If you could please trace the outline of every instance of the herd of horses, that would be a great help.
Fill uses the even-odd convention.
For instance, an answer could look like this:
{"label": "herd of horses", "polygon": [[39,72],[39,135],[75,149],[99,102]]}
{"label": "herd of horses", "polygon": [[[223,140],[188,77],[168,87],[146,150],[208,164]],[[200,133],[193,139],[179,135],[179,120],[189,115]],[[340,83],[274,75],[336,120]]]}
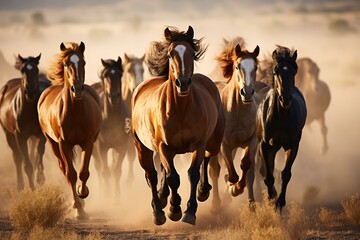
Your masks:
{"label": "herd of horses", "polygon": [[[213,207],[218,210],[221,204],[218,183],[221,165],[225,164],[227,172],[225,178],[229,193],[234,196],[241,194],[247,186],[250,203],[255,202],[253,186],[257,161],[261,166],[260,170],[270,198],[274,200],[276,210],[281,210],[285,205],[286,189],[291,177],[291,168],[297,154],[304,124],[316,120],[320,121],[323,138],[323,153],[328,149],[324,114],[330,104],[330,93],[327,84],[319,80],[319,69],[311,59],[297,59],[297,52],[283,46],[277,46],[270,57],[260,61],[258,57],[261,49],[257,45],[253,51],[248,51],[242,38],[225,41],[223,50],[216,58],[218,64],[215,71],[220,77],[215,79],[193,71],[195,62],[202,58],[207,48],[202,39],[195,38],[193,29],[190,25],[186,32],[173,27],[165,28],[162,40],[152,42],[146,54],[139,58],[125,54],[123,59],[101,59],[102,69],[99,75],[100,81],[90,85],[85,84],[85,43],[61,43],[59,52],[50,65],[46,76],[39,72],[38,64],[41,56],[24,58],[18,54],[15,66],[22,76],[7,81],[0,91],[0,122],[13,155],[16,167],[18,191],[24,188],[22,169],[23,164],[31,189],[45,182],[43,159],[45,143],[49,144],[72,191],[77,219],[88,219],[83,200],[88,196],[89,190],[86,184],[89,177],[90,158],[93,157],[101,188],[107,192],[110,185],[110,175],[114,178],[115,195],[120,195],[120,181],[123,162],[126,156],[129,160],[129,180],[134,179],[133,166],[136,156],[144,170],[146,180],[151,190],[154,224],[163,225],[166,220],[164,210],[170,196],[168,217],[173,221],[180,220],[195,226],[198,201],[206,201],[213,189]],[[191,187],[186,211],[182,212],[179,192],[180,178],[174,164],[174,156],[191,152],[191,163],[187,173]],[[281,173],[282,183],[279,196],[274,187],[274,163],[276,154],[282,147],[285,152],[285,166]],[[235,169],[234,158],[238,148],[244,149],[240,165],[242,173],[240,178]],[[81,165],[78,174],[74,166],[75,146],[81,147]],[[144,81],[144,62],[153,78]],[[111,148],[113,162],[111,169],[108,161],[108,152]],[[29,144],[34,144],[34,154],[30,153]]]}

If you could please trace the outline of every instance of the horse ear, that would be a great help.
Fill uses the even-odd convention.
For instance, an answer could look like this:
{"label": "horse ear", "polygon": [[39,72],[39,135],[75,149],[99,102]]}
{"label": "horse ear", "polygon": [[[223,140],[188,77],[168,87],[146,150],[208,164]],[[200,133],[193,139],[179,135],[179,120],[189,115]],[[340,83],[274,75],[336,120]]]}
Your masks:
{"label": "horse ear", "polygon": [[276,55],[276,49],[275,49],[272,54],[272,59],[275,59]]}
{"label": "horse ear", "polygon": [[38,64],[39,62],[41,57],[41,53],[35,58],[37,62]]}
{"label": "horse ear", "polygon": [[139,59],[143,62],[145,59],[145,54],[143,54],[143,56]]}
{"label": "horse ear", "polygon": [[255,56],[256,57],[259,55],[260,49],[258,45],[257,45],[253,52],[253,53]]}
{"label": "horse ear", "polygon": [[125,53],[124,54],[125,62],[129,62],[130,60],[129,56]]}
{"label": "horse ear", "polygon": [[81,41],[79,48],[79,49],[83,54],[85,50],[85,44]]}
{"label": "horse ear", "polygon": [[18,59],[23,63],[25,60],[19,53],[18,55]]}
{"label": "horse ear", "polygon": [[189,25],[188,30],[187,29],[186,35],[188,35],[192,40],[194,36],[194,31],[192,27]]}
{"label": "horse ear", "polygon": [[105,67],[107,66],[107,64],[101,57],[101,62],[104,68]]}
{"label": "horse ear", "polygon": [[241,47],[240,44],[237,44],[235,47],[235,52],[237,56],[237,57],[241,57],[242,53],[241,51]]}
{"label": "horse ear", "polygon": [[[120,67],[122,64],[122,60],[120,56],[118,56],[117,62],[119,65]],[[126,53],[125,56],[127,56]]]}
{"label": "horse ear", "polygon": [[172,34],[169,28],[167,27],[164,31],[164,36],[167,41],[171,41],[172,39]]}
{"label": "horse ear", "polygon": [[293,61],[295,62],[297,58],[297,51],[296,49],[292,56]]}
{"label": "horse ear", "polygon": [[61,51],[65,51],[66,49],[66,47],[63,42],[60,44],[60,49]]}

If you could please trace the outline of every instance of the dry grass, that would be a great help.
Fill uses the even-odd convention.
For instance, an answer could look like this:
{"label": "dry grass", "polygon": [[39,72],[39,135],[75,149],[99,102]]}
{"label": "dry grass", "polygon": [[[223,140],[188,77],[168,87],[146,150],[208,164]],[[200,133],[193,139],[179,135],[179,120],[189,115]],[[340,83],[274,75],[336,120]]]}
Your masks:
{"label": "dry grass", "polygon": [[19,232],[30,232],[34,227],[49,228],[53,227],[61,221],[69,211],[69,204],[67,200],[69,198],[64,193],[60,187],[54,184],[46,184],[33,191],[29,190],[24,190],[16,194],[13,194],[10,202],[9,213],[11,223]]}
{"label": "dry grass", "polygon": [[55,239],[60,240],[84,240],[82,239],[91,240],[96,240],[101,239],[99,234],[97,232],[96,234],[80,235],[74,232],[67,232],[62,229],[58,228],[44,228],[37,226],[35,226],[30,232],[26,233],[19,233],[19,232],[12,234],[10,239],[13,240],[25,240],[23,239],[32,240],[51,240]]}
{"label": "dry grass", "polygon": [[305,239],[307,232],[307,223],[304,210],[299,207],[300,206],[293,202],[289,203],[281,216],[278,212],[274,211],[274,203],[265,200],[261,203],[256,203],[254,212],[246,204],[241,210],[239,219],[235,220],[230,226],[224,229],[216,230],[209,230],[204,239],[248,239],[257,240],[276,239],[280,240],[297,239]]}
{"label": "dry grass", "polygon": [[354,194],[349,200],[345,200],[341,202],[341,204],[344,210],[346,216],[350,223],[354,225],[360,226],[360,198],[359,194]]}

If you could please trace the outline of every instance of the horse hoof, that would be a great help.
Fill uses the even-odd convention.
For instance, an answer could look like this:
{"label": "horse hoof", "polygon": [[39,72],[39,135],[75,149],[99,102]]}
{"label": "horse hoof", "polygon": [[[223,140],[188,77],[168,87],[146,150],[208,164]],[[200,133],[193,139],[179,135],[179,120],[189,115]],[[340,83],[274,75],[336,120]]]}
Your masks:
{"label": "horse hoof", "polygon": [[185,212],[181,220],[182,222],[187,223],[193,225],[195,225],[196,221],[196,217],[195,215],[191,215]]}
{"label": "horse hoof", "polygon": [[243,193],[244,192],[244,188],[238,188],[236,184],[232,185],[231,185],[228,190],[230,194],[234,197],[235,197]]}
{"label": "horse hoof", "polygon": [[182,216],[182,213],[181,208],[179,212],[175,212],[169,211],[168,214],[169,219],[173,221],[178,221],[180,220]]}
{"label": "horse hoof", "polygon": [[210,192],[205,193],[199,190],[198,191],[197,198],[200,202],[204,202],[205,201],[209,198],[210,194]]}
{"label": "horse hoof", "polygon": [[77,193],[79,197],[83,199],[87,197],[88,197],[89,193],[89,190],[87,186],[82,187],[80,184],[77,188]]}
{"label": "horse hoof", "polygon": [[89,219],[89,217],[87,213],[83,210],[76,210],[76,212],[75,216],[77,220],[84,221]]}
{"label": "horse hoof", "polygon": [[166,221],[165,213],[162,210],[160,213],[156,214],[154,214],[154,216],[153,220],[156,225],[163,225]]}
{"label": "horse hoof", "polygon": [[41,186],[42,185],[45,183],[45,175],[42,173],[38,173],[36,179],[37,184]]}

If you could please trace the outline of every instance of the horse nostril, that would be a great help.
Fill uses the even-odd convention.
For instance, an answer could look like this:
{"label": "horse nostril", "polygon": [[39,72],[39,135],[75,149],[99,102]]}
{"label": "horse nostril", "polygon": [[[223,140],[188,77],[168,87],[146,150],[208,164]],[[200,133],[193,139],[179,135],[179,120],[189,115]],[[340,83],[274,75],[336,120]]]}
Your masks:
{"label": "horse nostril", "polygon": [[71,91],[74,92],[75,92],[75,88],[73,84],[71,87]]}
{"label": "horse nostril", "polygon": [[24,92],[25,95],[29,94],[28,93],[27,89],[25,89]]}
{"label": "horse nostril", "polygon": [[254,95],[255,92],[254,89],[252,89],[251,94],[252,95]]}
{"label": "horse nostril", "polygon": [[244,96],[245,96],[245,90],[242,88],[240,91],[241,95]]}
{"label": "horse nostril", "polygon": [[176,79],[175,82],[176,86],[179,87],[181,86],[181,83],[179,79]]}
{"label": "horse nostril", "polygon": [[190,86],[192,82],[191,78],[189,78],[188,81],[188,86]]}

